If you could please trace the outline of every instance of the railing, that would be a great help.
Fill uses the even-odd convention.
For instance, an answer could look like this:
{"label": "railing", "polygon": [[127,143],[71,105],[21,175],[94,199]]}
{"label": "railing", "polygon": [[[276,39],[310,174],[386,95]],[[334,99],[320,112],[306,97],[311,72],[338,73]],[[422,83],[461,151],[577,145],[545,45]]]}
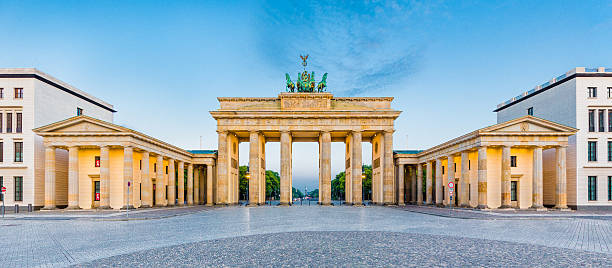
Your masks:
{"label": "railing", "polygon": [[598,68],[585,68],[585,72],[598,72]]}
{"label": "railing", "polygon": [[557,77],[556,76],[556,81],[559,81],[565,78],[566,78],[566,74],[563,74],[561,75]]}

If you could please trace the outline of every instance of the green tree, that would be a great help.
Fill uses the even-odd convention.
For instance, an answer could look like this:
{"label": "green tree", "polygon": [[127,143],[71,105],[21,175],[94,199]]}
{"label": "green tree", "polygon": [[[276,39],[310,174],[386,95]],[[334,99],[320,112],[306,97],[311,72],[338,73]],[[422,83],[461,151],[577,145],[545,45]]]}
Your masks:
{"label": "green tree", "polygon": [[303,198],[304,196],[302,192],[298,189],[297,189],[294,187],[292,187],[292,197],[295,198]]}
{"label": "green tree", "polygon": [[[332,180],[331,188],[332,194],[332,199],[339,200],[343,199],[345,196],[345,187],[346,175],[344,170],[336,175],[334,180]],[[362,179],[362,192],[365,198],[363,199],[371,199],[372,179],[372,169],[371,165],[362,165],[362,175],[365,175],[365,178]]]}
{"label": "green tree", "polygon": [[278,173],[274,171],[266,170],[266,196],[268,199],[272,198],[276,200],[280,200],[280,177]]}
{"label": "green tree", "polygon": [[317,189],[315,189],[311,191],[308,193],[308,197],[309,196],[313,198],[318,198],[319,196],[319,190]]}
{"label": "green tree", "polygon": [[331,187],[332,199],[337,200],[344,198],[345,194],[345,172],[343,171],[336,175],[334,180],[332,180]]}
{"label": "green tree", "polygon": [[247,172],[248,170],[248,166],[240,166],[239,169],[239,195],[240,199],[244,200],[248,200],[247,191],[249,183],[247,178],[246,177]]}

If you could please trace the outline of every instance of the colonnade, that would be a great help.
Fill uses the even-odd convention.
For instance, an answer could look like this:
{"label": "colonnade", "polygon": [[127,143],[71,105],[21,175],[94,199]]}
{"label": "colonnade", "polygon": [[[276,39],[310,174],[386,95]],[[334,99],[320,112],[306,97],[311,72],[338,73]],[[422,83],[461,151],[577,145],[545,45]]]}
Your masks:
{"label": "colonnade", "polygon": [[[544,208],[544,173],[543,150],[548,149],[555,150],[554,165],[554,192],[554,205],[557,209],[567,209],[567,187],[566,176],[567,162],[566,158],[567,150],[567,145],[550,146],[546,148],[542,146],[517,146],[504,145],[502,146],[480,146],[460,151],[456,151],[446,154],[439,154],[432,156],[421,156],[416,165],[398,164],[398,179],[400,188],[405,180],[409,191],[399,190],[398,193],[406,193],[411,203],[419,205],[423,204],[428,205],[449,206],[451,202],[451,194],[447,183],[452,182],[456,185],[453,194],[453,202],[462,207],[470,207],[483,209],[494,208],[519,208],[521,200],[516,197],[512,198],[512,186],[514,181],[515,192],[517,196],[521,191],[530,191],[531,208],[540,210]],[[512,156],[510,151],[514,148],[525,151],[517,156]],[[526,181],[530,182],[530,187],[524,186],[519,188],[519,184]],[[529,163],[518,167],[513,162]],[[519,169],[518,174],[511,173],[514,168]],[[496,154],[492,157],[487,156],[492,153]],[[524,153],[529,151],[531,155]],[[499,186],[499,189],[492,188]]]}
{"label": "colonnade", "polygon": [[[58,185],[57,176],[62,173],[56,162],[56,154],[58,149],[68,149],[67,186],[68,208],[72,209],[97,207],[101,209],[118,208],[179,206],[201,204],[213,205],[213,173],[214,165],[198,165],[157,152],[151,152],[139,147],[114,145],[97,145],[86,144],[70,146],[45,146],[44,209],[54,209],[58,206],[57,201],[57,195],[62,193],[56,189]],[[90,200],[82,195],[90,197],[91,203],[83,204],[84,200]],[[94,186],[99,182],[99,197]],[[185,181],[185,170],[187,170],[186,183],[179,183]],[[93,184],[90,187],[79,184]],[[135,156],[136,149],[140,157]]]}

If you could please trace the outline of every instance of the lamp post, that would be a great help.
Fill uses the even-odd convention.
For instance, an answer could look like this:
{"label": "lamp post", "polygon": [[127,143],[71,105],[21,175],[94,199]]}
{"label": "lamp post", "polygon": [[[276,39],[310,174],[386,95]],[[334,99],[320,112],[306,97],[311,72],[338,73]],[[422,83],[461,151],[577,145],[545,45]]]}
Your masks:
{"label": "lamp post", "polygon": [[362,182],[362,200],[364,200],[364,204],[365,204],[366,198],[364,198],[365,191],[363,191],[363,189],[364,185],[363,180],[365,180],[366,176],[363,172],[363,168],[362,171],[362,176],[361,174]]}

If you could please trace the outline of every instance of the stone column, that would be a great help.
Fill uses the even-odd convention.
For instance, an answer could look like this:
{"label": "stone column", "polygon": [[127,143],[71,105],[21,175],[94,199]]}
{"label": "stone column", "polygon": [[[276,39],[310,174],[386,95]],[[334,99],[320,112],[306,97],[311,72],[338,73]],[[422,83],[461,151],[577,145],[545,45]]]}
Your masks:
{"label": "stone column", "polygon": [[435,164],[435,204],[439,206],[442,206],[443,200],[443,193],[442,188],[443,184],[442,165],[442,160],[441,158],[437,158]]}
{"label": "stone column", "polygon": [[179,206],[184,206],[185,204],[185,184],[184,171],[185,173],[184,164],[186,164],[182,161],[178,161],[178,189],[177,191],[178,201],[177,201]]}
{"label": "stone column", "polygon": [[352,143],[353,147],[352,156],[352,186],[353,194],[352,192],[353,201],[353,205],[359,206],[363,204],[362,199],[362,139],[362,135],[361,131],[352,131]]}
{"label": "stone column", "polygon": [[142,154],[142,158],[141,162],[142,166],[141,175],[141,207],[147,208],[152,206],[152,183],[149,171],[150,171],[150,155],[148,151],[144,151]]}
{"label": "stone column", "polygon": [[163,156],[159,155],[156,158],[156,183],[155,198],[155,206],[164,206],[166,205],[165,194],[164,171],[163,160]]}
{"label": "stone column", "polygon": [[229,172],[228,174],[229,166],[228,143],[228,131],[217,131],[218,135],[218,153],[217,157],[216,186],[216,198],[215,202],[222,204],[230,204],[229,197],[228,193],[229,191],[228,187],[229,179]]}
{"label": "stone column", "polygon": [[193,164],[189,163],[188,164],[187,171],[188,169],[187,178],[187,205],[193,205],[194,200],[193,197]]}
{"label": "stone column", "polygon": [[[454,155],[450,155],[448,156],[447,167],[447,183],[452,182],[456,184],[455,175]],[[453,200],[451,200],[450,195],[450,189],[447,184],[445,191],[445,200],[448,202],[445,204],[449,205],[454,204],[454,201],[456,197],[457,199],[456,187],[454,187],[453,198]]]}
{"label": "stone column", "polygon": [[214,202],[213,191],[213,175],[214,165],[213,165],[208,164],[206,168],[206,181],[207,179],[206,186],[206,191],[207,189],[206,196],[206,206],[212,206]]}
{"label": "stone column", "polygon": [[206,178],[204,173],[205,167],[204,169],[204,165],[201,165],[199,171],[199,200],[198,204],[202,205],[205,204],[206,184]]}
{"label": "stone column", "polygon": [[482,146],[478,148],[478,209],[488,209],[487,194],[488,186],[487,182],[488,178],[487,169],[487,147]]}
{"label": "stone column", "polygon": [[543,148],[540,146],[536,146],[533,151],[533,162],[532,193],[532,205],[531,207],[537,210],[545,208],[543,206]]}
{"label": "stone column", "polygon": [[173,206],[175,205],[176,201],[176,183],[175,164],[175,160],[170,158],[169,160],[168,158],[168,205]]}
{"label": "stone column", "polygon": [[402,206],[405,205],[404,200],[404,181],[405,165],[401,164],[399,165],[398,166],[398,201],[398,205]]}
{"label": "stone column", "polygon": [[470,182],[469,173],[469,156],[467,151],[462,151],[461,154],[461,174],[460,185],[459,202],[459,206],[463,207],[467,207],[469,206],[469,202],[468,198],[469,194],[469,180]]}
{"label": "stone column", "polygon": [[248,204],[252,206],[257,205],[262,201],[260,197],[260,191],[259,187],[261,183],[260,182],[260,167],[261,161],[259,157],[260,155],[259,133],[256,131],[251,131],[250,135],[249,172],[250,177],[249,180],[249,200]]}
{"label": "stone column", "polygon": [[200,169],[199,167],[195,167],[194,169],[193,190],[193,203],[195,204],[199,204],[199,194],[200,188],[199,184],[200,176]]}
{"label": "stone column", "polygon": [[[384,200],[385,204],[393,204],[396,202],[395,181],[393,157],[393,134],[394,130],[384,130],[384,149],[383,174],[383,192]],[[361,145],[359,148],[361,149]],[[361,171],[361,164],[360,169]]]}
{"label": "stone column", "polygon": [[289,205],[292,203],[291,196],[292,187],[291,182],[291,169],[292,161],[291,148],[292,144],[291,137],[291,133],[288,131],[281,131],[280,143],[280,155],[281,153],[280,162],[281,171],[280,178],[280,205]]}
{"label": "stone column", "polygon": [[79,209],[79,176],[78,169],[79,171],[78,158],[78,153],[79,148],[76,146],[72,146],[68,148],[69,155],[68,184],[68,209]]}
{"label": "stone column", "polygon": [[425,185],[426,193],[426,200],[425,204],[430,205],[428,204],[432,204],[432,174],[432,162],[428,160],[426,164],[426,187]]}
{"label": "stone column", "polygon": [[110,171],[109,154],[109,150],[110,150],[109,146],[101,146],[100,149],[100,209],[110,209]]}
{"label": "stone column", "polygon": [[[125,203],[125,208],[133,208],[134,201],[132,197],[133,196],[133,191],[134,187],[133,182],[133,148],[130,146],[125,146],[124,149],[123,173],[123,187],[124,191],[123,199]],[[130,185],[128,188],[128,181]]]}
{"label": "stone column", "polygon": [[55,175],[56,167],[56,148],[53,146],[45,146],[45,183],[44,187],[45,191],[44,210],[51,210],[56,208],[56,173]]}
{"label": "stone column", "polygon": [[511,173],[510,146],[503,146],[502,151],[502,179],[501,183],[502,187],[501,192],[502,197],[501,208],[511,208]]}
{"label": "stone column", "polygon": [[555,208],[560,209],[568,209],[567,204],[567,197],[566,174],[566,146],[560,146],[556,148],[556,201]]}
{"label": "stone column", "polygon": [[413,167],[412,169],[411,186],[411,202],[412,204],[416,204],[417,200],[417,190],[418,170],[414,170],[417,168]]}
{"label": "stone column", "polygon": [[423,203],[423,176],[422,163],[418,163],[417,166],[417,174],[416,193],[416,198],[417,196],[416,204],[418,205],[422,205]]}
{"label": "stone column", "polygon": [[323,131],[321,134],[321,145],[320,168],[320,172],[321,176],[320,180],[321,184],[320,193],[320,205],[331,205],[331,135],[329,131]]}

